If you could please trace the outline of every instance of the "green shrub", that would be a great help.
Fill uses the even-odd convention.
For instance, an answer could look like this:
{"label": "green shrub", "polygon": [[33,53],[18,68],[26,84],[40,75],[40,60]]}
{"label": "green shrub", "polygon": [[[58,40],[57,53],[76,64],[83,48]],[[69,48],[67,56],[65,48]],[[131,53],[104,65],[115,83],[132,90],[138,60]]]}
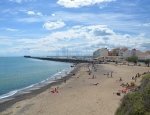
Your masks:
{"label": "green shrub", "polygon": [[138,57],[136,56],[130,56],[132,57],[128,57],[127,60],[128,62],[132,62],[136,64],[138,60]]}

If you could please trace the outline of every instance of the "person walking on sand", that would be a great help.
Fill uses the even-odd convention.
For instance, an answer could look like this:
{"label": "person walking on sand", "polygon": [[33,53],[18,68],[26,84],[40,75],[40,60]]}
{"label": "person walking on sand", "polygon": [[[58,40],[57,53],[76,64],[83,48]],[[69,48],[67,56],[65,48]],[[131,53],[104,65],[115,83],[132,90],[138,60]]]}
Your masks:
{"label": "person walking on sand", "polygon": [[92,78],[93,80],[94,78],[94,74]]}
{"label": "person walking on sand", "polygon": [[113,77],[112,73],[113,75],[113,71],[109,72],[111,73],[111,77]]}
{"label": "person walking on sand", "polygon": [[96,78],[94,74],[92,78],[93,79],[95,79]]}

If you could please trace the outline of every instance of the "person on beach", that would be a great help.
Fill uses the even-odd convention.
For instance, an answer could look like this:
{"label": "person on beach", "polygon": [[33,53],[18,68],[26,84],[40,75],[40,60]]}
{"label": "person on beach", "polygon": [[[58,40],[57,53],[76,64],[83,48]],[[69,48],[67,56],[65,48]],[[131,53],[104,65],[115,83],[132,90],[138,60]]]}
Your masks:
{"label": "person on beach", "polygon": [[125,88],[120,91],[125,94],[129,91],[127,90],[129,89]]}
{"label": "person on beach", "polygon": [[121,83],[122,79],[121,76],[119,80]]}
{"label": "person on beach", "polygon": [[140,77],[140,75],[141,74],[137,73],[137,77]]}
{"label": "person on beach", "polygon": [[129,83],[126,83],[126,87],[129,87],[130,86]]}
{"label": "person on beach", "polygon": [[93,85],[97,86],[99,83],[94,83]]}
{"label": "person on beach", "polygon": [[113,71],[110,72],[112,78]]}
{"label": "person on beach", "polygon": [[95,79],[96,78],[94,74],[92,78],[93,79]]}
{"label": "person on beach", "polygon": [[134,80],[134,77],[132,77],[132,80]]}
{"label": "person on beach", "polygon": [[58,90],[59,87],[57,87],[54,89],[55,93],[59,93]]}
{"label": "person on beach", "polygon": [[91,75],[91,71],[89,71],[89,75]]}
{"label": "person on beach", "polygon": [[112,93],[118,95],[116,96],[121,96],[121,93],[118,91],[119,92],[116,92]]}
{"label": "person on beach", "polygon": [[136,75],[134,81],[135,79],[135,83],[137,79]]}
{"label": "person on beach", "polygon": [[53,89],[49,92],[54,93],[59,93],[58,90],[59,87],[54,87],[56,88],[51,88]]}
{"label": "person on beach", "polygon": [[93,80],[94,78],[94,74],[92,78]]}

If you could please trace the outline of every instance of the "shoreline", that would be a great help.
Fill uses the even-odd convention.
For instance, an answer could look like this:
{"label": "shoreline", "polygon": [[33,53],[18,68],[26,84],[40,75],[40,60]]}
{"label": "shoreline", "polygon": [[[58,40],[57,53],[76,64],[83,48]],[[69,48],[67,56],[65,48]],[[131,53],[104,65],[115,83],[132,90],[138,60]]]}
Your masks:
{"label": "shoreline", "polygon": [[39,88],[31,90],[30,91],[26,93],[20,94],[9,99],[3,99],[5,100],[4,102],[0,102],[0,112],[3,112],[4,111],[11,106],[17,102],[27,99],[29,99],[43,92],[49,88],[51,88],[53,86],[62,84],[64,81],[65,80],[67,80],[73,76],[74,73],[75,75],[80,68],[81,66],[82,65],[78,64],[73,68],[74,69],[70,71],[69,74],[68,74],[61,78],[57,79],[53,82]]}
{"label": "shoreline", "polygon": [[[53,83],[49,86],[45,87],[45,91],[44,89],[37,90],[31,95],[24,95],[24,99],[18,98],[16,102],[12,103],[10,100],[3,108],[4,110],[0,114],[5,115],[9,114],[14,115],[34,115],[32,114],[41,115],[41,114],[48,115],[50,114],[55,115],[67,115],[71,114],[74,115],[78,114],[85,115],[98,115],[101,113],[107,115],[114,115],[116,111],[120,104],[121,100],[125,94],[121,93],[122,94],[118,96],[117,94],[118,90],[119,92],[124,89],[120,84],[124,84],[134,82],[137,86],[140,82],[140,79],[137,79],[137,81],[130,79],[138,73],[143,74],[141,73],[146,72],[150,70],[150,68],[145,67],[133,66],[121,65],[117,66],[113,64],[96,64],[94,68],[91,64],[79,64],[75,70],[74,68],[75,74],[73,76],[69,74],[66,78],[68,80],[66,83],[62,80],[66,80],[64,79],[58,80],[58,82]],[[52,93],[53,89],[58,87],[58,93]],[[113,75],[111,77],[111,74],[107,75],[107,74],[113,71]],[[122,81],[119,81],[119,80],[121,76]]]}
{"label": "shoreline", "polygon": [[40,89],[40,88],[45,86],[54,82],[56,82],[56,80],[62,79],[64,77],[72,71],[73,71],[74,67],[73,64],[74,66],[73,62],[71,65],[70,63],[70,67],[62,69],[61,71],[57,71],[56,73],[45,79],[36,83],[34,83],[24,87],[18,89],[12,90],[7,93],[0,95],[0,103],[4,102],[5,100],[9,100],[10,98],[14,98],[16,96],[21,95],[19,94],[29,93],[33,90],[35,90]]}

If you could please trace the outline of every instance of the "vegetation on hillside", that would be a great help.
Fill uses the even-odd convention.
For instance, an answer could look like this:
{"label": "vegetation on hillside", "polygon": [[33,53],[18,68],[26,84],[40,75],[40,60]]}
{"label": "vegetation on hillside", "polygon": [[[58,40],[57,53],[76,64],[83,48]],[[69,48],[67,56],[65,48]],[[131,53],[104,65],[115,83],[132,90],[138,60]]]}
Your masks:
{"label": "vegetation on hillside", "polygon": [[130,93],[124,96],[124,99],[123,97],[121,105],[116,112],[116,115],[150,115],[150,74],[146,74],[148,75],[145,75],[139,88],[137,91]]}

